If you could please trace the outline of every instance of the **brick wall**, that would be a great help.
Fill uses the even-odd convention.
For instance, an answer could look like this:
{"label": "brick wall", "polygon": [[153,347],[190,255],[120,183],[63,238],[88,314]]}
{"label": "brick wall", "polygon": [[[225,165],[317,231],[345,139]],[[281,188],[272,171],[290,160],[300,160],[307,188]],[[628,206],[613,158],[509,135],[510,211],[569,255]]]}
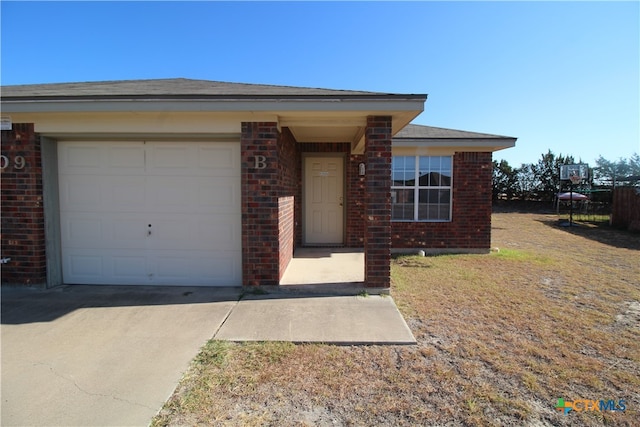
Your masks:
{"label": "brick wall", "polygon": [[492,154],[488,152],[463,152],[454,154],[453,163],[453,199],[452,220],[448,222],[392,222],[392,248],[458,249],[489,250],[491,242],[491,206]]}
{"label": "brick wall", "polygon": [[366,164],[365,187],[365,232],[364,237],[365,259],[365,287],[390,287],[390,271],[391,227],[390,223],[391,211],[391,199],[390,195],[392,148],[391,133],[392,119],[388,116],[372,116],[367,118],[367,126],[365,132],[365,154]]}
{"label": "brick wall", "polygon": [[[242,169],[241,175],[242,183],[242,243],[243,265],[243,282],[244,286],[265,285],[277,285],[279,281],[280,269],[279,246],[279,207],[278,198],[280,194],[281,182],[279,178],[278,145],[279,136],[276,122],[243,122],[241,134]],[[256,158],[264,161],[256,166]]]}
{"label": "brick wall", "polygon": [[280,197],[278,203],[279,251],[279,271],[278,280],[280,280],[284,274],[289,263],[293,257],[294,249],[295,230],[294,217],[294,199],[293,195],[288,197]]}
{"label": "brick wall", "polygon": [[42,174],[40,141],[34,130],[33,124],[13,124],[12,131],[1,131],[1,151],[4,168],[1,173],[1,222],[2,232],[0,240],[1,256],[11,258],[10,262],[2,265],[2,284],[37,285],[46,285],[46,275],[45,234],[42,189]]}
{"label": "brick wall", "polygon": [[364,244],[365,216],[365,176],[359,176],[359,164],[365,162],[363,155],[349,155],[346,167],[346,178],[347,188],[346,207],[347,211],[346,220],[346,246],[354,248],[362,248]]}
{"label": "brick wall", "polygon": [[295,197],[298,191],[298,181],[297,172],[300,158],[295,139],[288,128],[284,128],[281,133],[278,143],[278,162],[280,182],[280,192],[278,200],[279,248],[279,280],[281,279],[289,263],[293,257],[295,246],[296,223],[295,208]]}

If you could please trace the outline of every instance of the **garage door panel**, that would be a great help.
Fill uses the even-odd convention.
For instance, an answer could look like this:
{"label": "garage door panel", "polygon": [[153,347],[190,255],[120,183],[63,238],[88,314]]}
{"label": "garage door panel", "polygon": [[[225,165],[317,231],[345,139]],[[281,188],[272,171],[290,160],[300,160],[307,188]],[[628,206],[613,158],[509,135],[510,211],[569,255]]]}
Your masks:
{"label": "garage door panel", "polygon": [[138,212],[146,206],[145,191],[146,181],[144,176],[134,176],[76,175],[65,175],[60,175],[60,194],[61,210],[66,211],[101,212]]}
{"label": "garage door panel", "polygon": [[189,230],[193,228],[191,223],[186,218],[168,218],[164,219],[154,218],[150,228],[151,234],[148,240],[150,248],[157,249],[167,248],[186,249],[191,245],[191,240],[199,237]]}
{"label": "garage door panel", "polygon": [[160,143],[158,143],[150,147],[151,159],[149,172],[153,173],[157,173],[164,170],[169,171],[174,171],[180,169],[184,170],[188,168],[190,163],[189,161],[191,146],[183,145]]}
{"label": "garage door panel", "polygon": [[114,283],[130,282],[137,283],[149,283],[151,279],[148,272],[148,257],[146,256],[132,253],[126,255],[121,253],[114,255],[113,254],[108,264],[113,266],[112,273]]}
{"label": "garage door panel", "polygon": [[146,199],[146,179],[142,176],[118,176],[116,177],[109,177],[105,180],[103,192],[106,193],[106,198],[103,202],[103,211],[118,212],[138,212],[146,209],[147,202]]}
{"label": "garage door panel", "polygon": [[150,228],[151,234],[147,240],[148,248],[152,250],[164,250],[168,249],[214,251],[221,249],[237,252],[241,250],[241,232],[236,215],[217,215],[213,218],[203,215],[176,215],[170,216],[164,215],[155,217]]}
{"label": "garage door panel", "polygon": [[104,275],[104,267],[103,256],[100,254],[93,255],[82,252],[70,251],[67,258],[67,266],[70,274],[76,277],[83,277],[88,279],[86,280],[97,280]]}
{"label": "garage door panel", "polygon": [[68,143],[66,150],[62,151],[63,155],[59,157],[60,168],[65,170],[66,173],[85,173],[89,171],[93,171],[100,170],[102,161],[101,147],[93,145],[94,144],[89,145],[81,143]]}
{"label": "garage door panel", "polygon": [[156,176],[163,175],[177,175],[190,176],[194,175],[197,169],[197,146],[194,144],[180,143],[157,142],[148,144],[147,149],[148,156],[147,169],[148,174]]}
{"label": "garage door panel", "polygon": [[214,219],[206,216],[195,216],[191,215],[186,218],[180,219],[167,219],[155,218],[150,229],[151,233],[147,240],[147,248],[163,250],[168,248],[182,250],[216,251],[222,248],[226,250],[238,252],[242,249],[241,242],[241,230],[235,215],[216,215]]}
{"label": "garage door panel", "polygon": [[207,145],[209,146],[200,146],[198,152],[198,167],[201,173],[217,176],[238,176],[239,170],[235,165],[240,164],[239,151],[231,147]]}
{"label": "garage door panel", "polygon": [[115,171],[122,173],[133,174],[137,175],[143,173],[145,166],[145,149],[144,144],[138,143],[122,143],[111,147],[107,148],[108,156],[108,163],[105,172],[108,173]]}
{"label": "garage door panel", "polygon": [[156,142],[147,144],[148,155],[147,172],[152,175],[158,175],[207,176],[217,176],[222,177],[239,176],[240,151],[236,144],[194,143],[189,144],[183,143]]}
{"label": "garage door panel", "polygon": [[222,285],[241,285],[241,261],[240,148],[238,143],[94,142],[59,142],[59,170],[63,267],[63,278],[66,283],[109,284]]}
{"label": "garage door panel", "polygon": [[83,210],[88,211],[95,210],[99,210],[102,205],[101,196],[101,182],[98,176],[88,176],[81,180],[76,179],[66,176],[62,176],[60,180],[60,201],[62,210]]}
{"label": "garage door panel", "polygon": [[153,207],[155,211],[166,212],[192,212],[195,204],[197,208],[196,199],[193,189],[195,184],[196,186],[198,181],[191,177],[175,176],[156,176],[147,184],[148,200],[149,208]]}
{"label": "garage door panel", "polygon": [[196,223],[197,228],[196,233],[201,236],[206,242],[210,242],[218,247],[222,246],[228,250],[241,251],[241,227],[239,227],[235,217],[230,214],[225,216],[218,216],[216,222],[209,219],[202,219]]}
{"label": "garage door panel", "polygon": [[93,241],[100,242],[103,238],[103,223],[99,218],[83,217],[76,217],[74,218],[67,218],[65,225],[63,228],[64,243],[68,246],[72,246],[76,242],[81,242],[82,245],[87,241]]}
{"label": "garage door panel", "polygon": [[79,248],[102,249],[108,248],[121,249],[134,249],[145,250],[147,243],[147,227],[145,215],[133,215],[127,214],[109,215],[105,214],[99,215],[92,213],[66,213],[61,222],[61,235],[63,248]]}
{"label": "garage door panel", "polygon": [[238,213],[240,204],[240,178],[226,178],[217,180],[211,178],[174,176],[154,177],[153,182],[147,185],[148,206],[153,207],[153,211],[192,214]]}
{"label": "garage door panel", "polygon": [[65,280],[66,284],[103,284],[107,285],[118,284],[140,285],[153,284],[148,272],[148,256],[140,254],[140,251],[104,249],[89,250],[85,249],[69,249],[64,257]]}
{"label": "garage door panel", "polygon": [[79,142],[64,142],[64,147],[59,152],[59,169],[66,174],[115,175],[125,174],[144,175],[145,151],[143,142]]}
{"label": "garage door panel", "polygon": [[149,227],[147,221],[147,215],[141,214],[134,215],[126,214],[114,215],[112,220],[109,223],[110,227],[107,234],[105,232],[105,239],[114,241],[109,243],[112,246],[123,248],[137,248],[142,249],[146,247],[146,241],[148,238]]}

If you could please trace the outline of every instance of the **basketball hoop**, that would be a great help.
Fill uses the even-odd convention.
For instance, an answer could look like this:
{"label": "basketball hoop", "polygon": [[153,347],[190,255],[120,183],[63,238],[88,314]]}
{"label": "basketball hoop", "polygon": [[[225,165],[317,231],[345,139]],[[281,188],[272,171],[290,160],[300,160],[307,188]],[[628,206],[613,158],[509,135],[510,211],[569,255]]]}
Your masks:
{"label": "basketball hoop", "polygon": [[572,174],[569,178],[572,184],[576,185],[580,183],[582,181],[582,177],[580,175],[576,174]]}

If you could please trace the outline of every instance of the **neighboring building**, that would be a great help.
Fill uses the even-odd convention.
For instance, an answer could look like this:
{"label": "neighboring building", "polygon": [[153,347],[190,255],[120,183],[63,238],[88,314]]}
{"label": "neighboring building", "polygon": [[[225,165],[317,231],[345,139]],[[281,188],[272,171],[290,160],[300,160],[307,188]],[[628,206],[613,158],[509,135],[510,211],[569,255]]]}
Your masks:
{"label": "neighboring building", "polygon": [[380,93],[228,83],[181,79],[6,86],[1,88],[3,125],[12,129],[2,131],[2,257],[12,260],[2,266],[2,283],[55,286],[63,284],[238,285],[278,285],[296,247],[332,245],[365,249],[365,286],[389,287],[391,250],[415,251],[488,252],[490,245],[492,152],[514,146],[515,138],[412,125],[411,121],[422,112],[426,95]]}

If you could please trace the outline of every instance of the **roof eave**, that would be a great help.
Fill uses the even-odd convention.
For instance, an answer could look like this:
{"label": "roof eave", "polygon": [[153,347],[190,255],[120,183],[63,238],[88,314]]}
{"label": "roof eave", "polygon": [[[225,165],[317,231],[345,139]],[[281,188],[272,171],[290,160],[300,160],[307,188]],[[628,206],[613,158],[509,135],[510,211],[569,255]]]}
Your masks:
{"label": "roof eave", "polygon": [[496,138],[393,138],[393,147],[424,147],[437,148],[470,149],[477,151],[484,149],[492,152],[514,147],[517,139],[512,137],[500,137]]}
{"label": "roof eave", "polygon": [[288,110],[351,111],[361,109],[387,111],[402,111],[423,110],[427,95],[386,95],[382,96],[359,96],[339,97],[329,96],[237,97],[204,97],[200,96],[178,97],[118,97],[102,98],[84,97],[62,98],[1,98],[2,111],[6,113],[82,112],[122,112],[137,111],[141,112],[168,111],[184,112],[189,111],[284,111]]}

